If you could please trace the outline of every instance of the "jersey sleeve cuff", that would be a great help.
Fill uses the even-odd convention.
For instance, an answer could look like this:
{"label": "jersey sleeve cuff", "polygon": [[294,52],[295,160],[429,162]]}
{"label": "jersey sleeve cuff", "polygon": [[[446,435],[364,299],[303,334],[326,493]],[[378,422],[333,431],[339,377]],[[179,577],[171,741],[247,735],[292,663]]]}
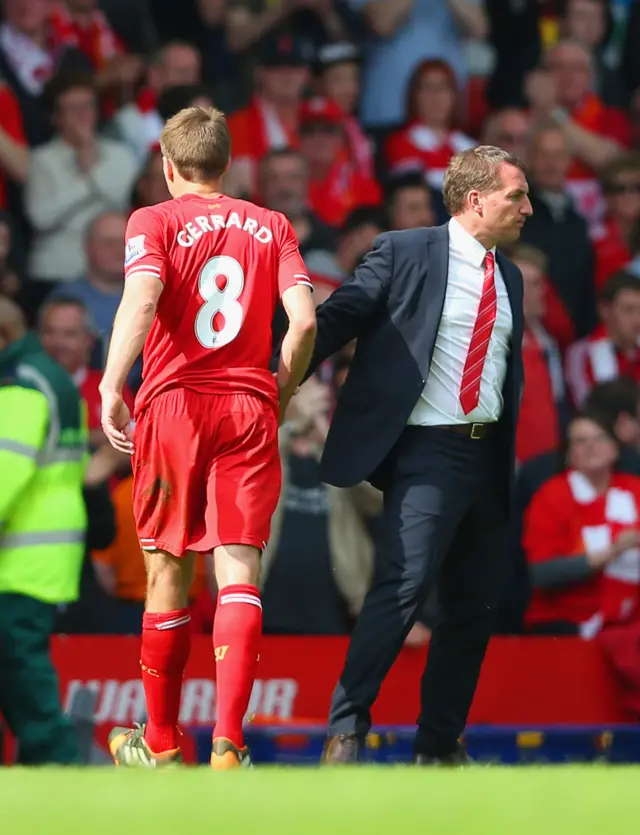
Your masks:
{"label": "jersey sleeve cuff", "polygon": [[159,267],[154,265],[136,264],[125,271],[125,280],[133,276],[143,274],[150,274],[156,277],[164,283],[164,279],[163,270]]}
{"label": "jersey sleeve cuff", "polygon": [[299,284],[309,286],[313,291],[313,285],[308,275],[301,273],[295,273],[293,277],[295,284]]}

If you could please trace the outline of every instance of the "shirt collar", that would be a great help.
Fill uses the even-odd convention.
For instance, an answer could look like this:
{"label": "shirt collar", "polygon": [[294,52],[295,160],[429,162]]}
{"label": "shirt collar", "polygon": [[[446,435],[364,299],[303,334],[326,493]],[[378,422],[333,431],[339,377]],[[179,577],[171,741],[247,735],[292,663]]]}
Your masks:
{"label": "shirt collar", "polygon": [[[472,263],[479,268],[483,266],[487,251],[483,245],[467,232],[457,220],[456,218],[451,218],[448,224],[450,242],[462,250]],[[489,251],[491,251],[495,259],[495,246]]]}

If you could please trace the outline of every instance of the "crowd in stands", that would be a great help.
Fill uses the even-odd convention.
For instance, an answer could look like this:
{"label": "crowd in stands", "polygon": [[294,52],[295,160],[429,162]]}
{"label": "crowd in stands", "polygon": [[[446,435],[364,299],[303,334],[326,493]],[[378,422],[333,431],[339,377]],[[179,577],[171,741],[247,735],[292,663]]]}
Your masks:
{"label": "crowd in stands", "polygon": [[[88,404],[92,446],[110,486],[117,530],[111,546],[86,558],[81,602],[62,614],[61,629],[85,631],[137,632],[143,605],[145,572],[132,524],[130,464],[104,447],[97,388],[123,283],[124,228],[130,211],[168,199],[158,141],[164,120],[186,105],[215,104],[228,114],[234,154],[224,190],[283,212],[292,222],[320,303],[350,274],[380,232],[447,221],[440,191],[444,170],[455,151],[480,143],[498,144],[527,162],[534,212],[518,242],[507,250],[524,277],[526,379],[517,442],[518,473],[515,520],[504,564],[504,595],[496,626],[499,631],[600,636],[622,675],[633,675],[640,577],[640,0],[302,0],[184,0],[178,5],[148,0],[2,0],[0,30],[0,292],[19,300],[46,348],[72,375]],[[352,345],[308,382],[294,401],[281,433],[284,487],[263,564],[264,625],[267,632],[346,634],[361,605],[379,548],[380,495],[366,483],[345,491],[320,483],[318,464],[336,395],[349,370]],[[203,557],[193,587],[194,629],[209,628],[213,604]],[[438,607],[430,600],[407,643],[422,644]],[[128,398],[132,401],[142,373],[139,364],[131,374]]]}

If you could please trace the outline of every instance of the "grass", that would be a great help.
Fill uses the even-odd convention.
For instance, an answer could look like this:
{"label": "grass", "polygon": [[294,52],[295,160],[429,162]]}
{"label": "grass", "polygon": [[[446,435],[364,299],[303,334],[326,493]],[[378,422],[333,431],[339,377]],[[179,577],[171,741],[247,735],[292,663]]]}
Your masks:
{"label": "grass", "polygon": [[17,768],[0,769],[0,831],[5,835],[119,835],[124,832],[133,835],[227,835],[245,833],[264,835],[377,835],[553,835],[637,835],[640,831],[640,767],[570,766],[469,768],[464,770],[420,769],[400,766],[355,768],[307,769],[264,767],[248,771],[214,774],[204,767],[162,772],[129,771],[106,768],[25,770]]}

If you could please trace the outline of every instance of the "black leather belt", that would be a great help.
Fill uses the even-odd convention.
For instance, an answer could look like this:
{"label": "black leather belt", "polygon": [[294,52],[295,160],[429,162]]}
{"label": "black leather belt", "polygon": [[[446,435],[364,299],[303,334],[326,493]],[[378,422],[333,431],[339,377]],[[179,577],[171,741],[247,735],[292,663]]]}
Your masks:
{"label": "black leather belt", "polygon": [[470,438],[474,440],[482,440],[491,436],[497,425],[494,421],[493,423],[471,423],[447,425],[441,425],[433,426],[430,428],[450,431]]}

